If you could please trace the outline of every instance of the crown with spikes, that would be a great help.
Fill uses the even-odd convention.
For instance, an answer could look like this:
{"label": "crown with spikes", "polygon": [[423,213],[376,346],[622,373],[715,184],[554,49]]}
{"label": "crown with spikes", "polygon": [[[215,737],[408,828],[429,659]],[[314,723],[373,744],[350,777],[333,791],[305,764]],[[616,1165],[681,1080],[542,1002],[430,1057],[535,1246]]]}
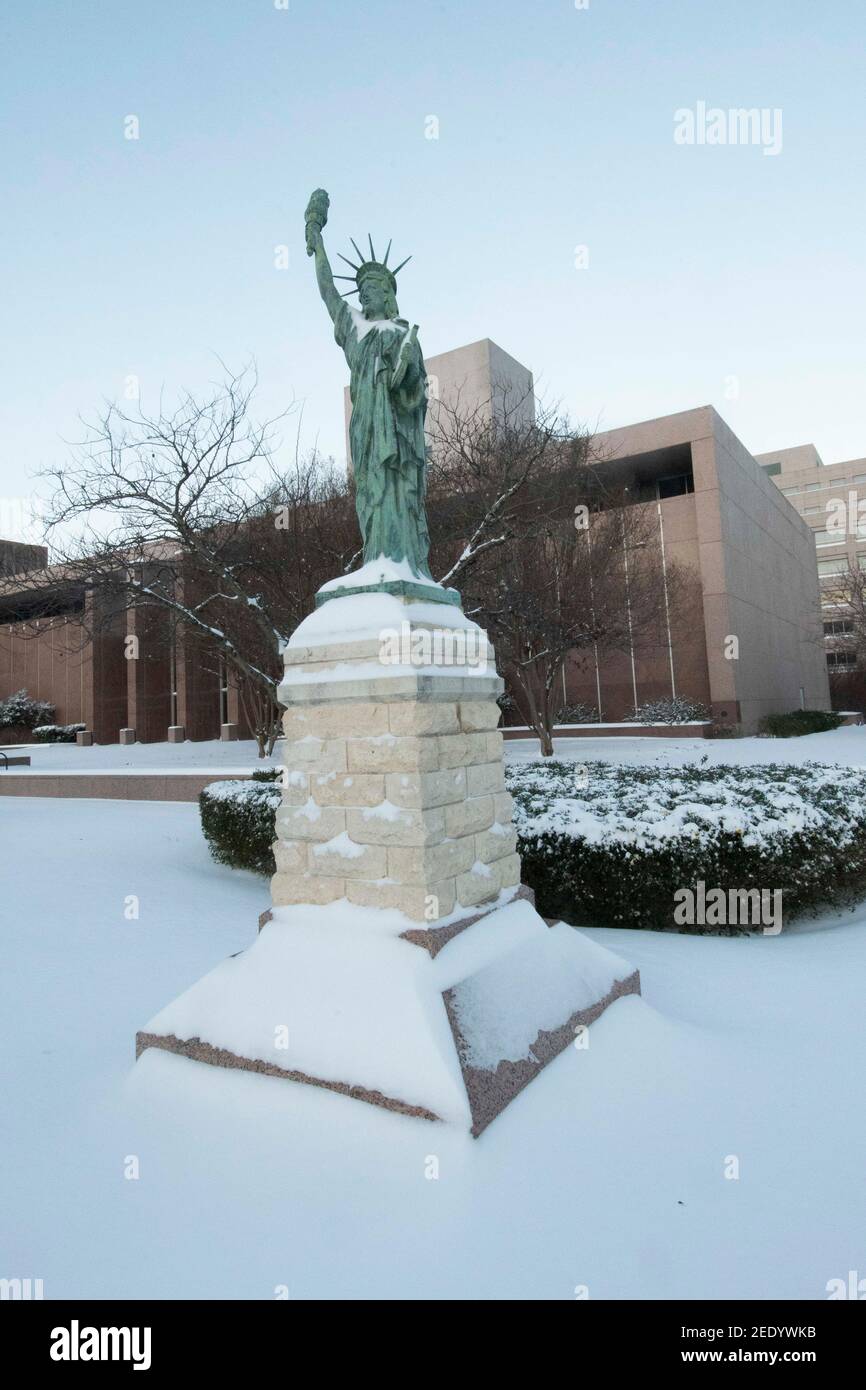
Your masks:
{"label": "crown with spikes", "polygon": [[366,260],[353,238],[350,239],[360,263],[356,264],[340,253],[340,258],[356,273],[351,276],[339,275],[333,278],[353,282],[355,286],[352,290],[341,292],[344,298],[358,292],[358,288],[365,276],[374,273],[379,274],[384,270],[389,278],[392,290],[396,293],[396,276],[412,257],[408,257],[392,270],[387,266],[392,242],[390,240],[383,261],[377,260],[371,237],[368,233],[368,239],[370,250],[370,259]]}

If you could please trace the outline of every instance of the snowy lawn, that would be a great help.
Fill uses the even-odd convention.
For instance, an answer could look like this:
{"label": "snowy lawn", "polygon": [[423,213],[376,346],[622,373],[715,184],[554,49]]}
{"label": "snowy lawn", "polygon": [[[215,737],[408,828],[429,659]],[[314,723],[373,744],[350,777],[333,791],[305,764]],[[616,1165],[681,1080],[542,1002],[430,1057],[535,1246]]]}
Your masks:
{"label": "snowy lawn", "polygon": [[[866,1189],[861,1179],[866,1125],[859,1092],[866,1059],[866,913],[828,918],[773,937],[698,938],[618,929],[588,933],[641,968],[644,998],[619,1000],[590,1031],[590,1048],[564,1052],[476,1142],[448,1127],[398,1117],[330,1093],[150,1052],[132,1066],[135,1029],[226,955],[250,943],[268,892],[264,880],[211,862],[192,805],[19,799],[0,803],[5,876],[2,895],[3,1149],[0,1273],[44,1278],[48,1297],[272,1298],[281,1284],[296,1298],[571,1298],[580,1284],[595,1298],[824,1298],[827,1281],[866,1268]],[[847,730],[792,741],[698,744],[698,752],[759,747],[761,761],[830,739],[847,763],[864,758],[866,733]],[[644,739],[655,756],[682,757],[682,751]],[[124,918],[129,895],[139,897],[139,920]],[[132,1155],[139,1161],[138,1180],[123,1177]],[[739,1160],[739,1180],[724,1177],[732,1155]]]}
{"label": "snowy lawn", "polygon": [[[581,763],[599,759],[616,764],[653,764],[663,767],[677,767],[706,760],[707,765],[755,765],[771,763],[798,764],[810,761],[856,766],[866,765],[866,726],[850,726],[827,732],[785,739],[756,737],[737,739],[665,739],[646,737],[555,738],[553,755],[557,759]],[[537,739],[509,740],[505,745],[507,762],[513,763],[537,760],[540,755]]]}
{"label": "snowy lawn", "polygon": [[[789,739],[746,738],[734,740],[662,739],[642,737],[555,740],[555,758],[580,762],[601,759],[619,764],[654,763],[664,766],[679,766],[706,758],[709,764],[799,763],[810,760],[866,765],[866,727],[845,727],[831,732]],[[271,760],[259,760],[254,740],[230,742],[211,740],[198,742],[137,744],[131,747],[108,745],[80,748],[76,745],[15,745],[11,751],[25,751],[31,758],[31,770],[48,772],[180,772],[214,768],[215,772],[254,770],[281,761],[280,742]],[[508,763],[531,761],[540,757],[537,739],[506,741],[505,754]],[[27,775],[28,769],[12,770],[7,775]]]}
{"label": "snowy lawn", "polygon": [[26,775],[30,772],[122,773],[135,772],[160,773],[180,773],[214,768],[215,772],[246,772],[278,762],[280,743],[273,759],[259,760],[254,739],[229,742],[209,740],[176,744],[165,742],[122,746],[118,744],[94,745],[88,748],[67,744],[0,745],[11,753],[22,752],[31,756],[30,768],[10,769],[8,775]]}

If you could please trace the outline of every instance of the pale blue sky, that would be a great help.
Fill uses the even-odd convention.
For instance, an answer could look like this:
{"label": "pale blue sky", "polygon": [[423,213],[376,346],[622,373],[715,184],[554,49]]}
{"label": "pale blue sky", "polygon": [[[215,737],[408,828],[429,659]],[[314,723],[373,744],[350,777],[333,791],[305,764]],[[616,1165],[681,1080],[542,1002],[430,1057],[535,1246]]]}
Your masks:
{"label": "pale blue sky", "polygon": [[[216,353],[233,365],[257,357],[263,413],[304,401],[304,441],[343,458],[341,390],[346,374],[303,250],[303,213],[310,190],[321,184],[331,193],[330,253],[367,234],[414,258],[401,276],[401,313],[418,323],[429,355],[488,335],[534,370],[543,392],[577,419],[609,427],[712,402],[753,452],[813,440],[827,462],[866,455],[864,398],[866,10],[860,0],[726,0],[592,0],[585,11],[569,0],[364,0],[290,0],[287,12],[268,0],[45,0],[29,5],[6,2],[0,35],[4,301],[0,499],[27,494],[33,470],[62,460],[78,414],[121,394],[128,373],[140,377],[145,404],[164,386],[198,389],[214,374]],[[755,147],[683,147],[673,143],[674,111],[702,100],[713,106],[782,108],[783,150],[776,158]],[[140,118],[140,140],[124,140],[124,117]],[[291,245],[289,269],[274,267],[274,247]],[[589,246],[589,269],[574,268],[574,247]],[[440,139],[425,139],[425,119],[435,115]]]}

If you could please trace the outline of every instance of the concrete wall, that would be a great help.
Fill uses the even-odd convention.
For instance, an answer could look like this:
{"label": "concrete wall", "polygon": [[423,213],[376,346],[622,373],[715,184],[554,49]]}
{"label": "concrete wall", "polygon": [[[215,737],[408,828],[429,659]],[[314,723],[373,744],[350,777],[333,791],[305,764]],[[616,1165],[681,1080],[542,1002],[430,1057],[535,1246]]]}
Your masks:
{"label": "concrete wall", "polygon": [[[708,434],[693,445],[708,659],[714,701],[734,696],[739,705],[743,729],[752,731],[763,714],[799,708],[802,700],[806,707],[829,709],[829,689],[821,629],[819,588],[812,531],[713,408],[707,408]],[[723,646],[729,633],[739,638],[739,660],[726,660]]]}
{"label": "concrete wall", "polygon": [[[570,698],[598,705],[592,689],[600,686],[602,718],[616,721],[632,703],[635,684],[639,703],[673,692],[708,703],[717,721],[753,733],[762,715],[801,707],[829,708],[829,692],[821,629],[819,588],[812,531],[713,408],[705,407],[599,434],[595,445],[614,470],[630,460],[653,459],[689,446],[695,493],[655,503],[667,558],[692,569],[700,581],[701,611],[696,624],[672,624],[673,680],[664,652],[640,656],[633,665],[628,654],[602,654],[597,673],[593,661],[581,671],[573,664],[569,679]],[[739,658],[730,659],[730,637],[739,640]]]}

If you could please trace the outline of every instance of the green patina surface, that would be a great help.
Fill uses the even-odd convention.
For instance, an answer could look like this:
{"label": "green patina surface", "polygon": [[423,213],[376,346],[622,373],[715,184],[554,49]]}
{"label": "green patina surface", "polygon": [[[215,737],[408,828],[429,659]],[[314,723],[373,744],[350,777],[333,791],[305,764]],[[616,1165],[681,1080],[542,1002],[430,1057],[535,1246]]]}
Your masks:
{"label": "green patina surface", "polygon": [[410,581],[384,581],[360,588],[335,589],[319,596],[317,603],[351,592],[391,592],[438,602],[460,603],[456,591],[433,588],[429,565],[429,537],[425,507],[426,473],[425,417],[427,405],[426,372],[416,328],[400,317],[396,296],[396,271],[388,267],[388,252],[378,261],[371,240],[368,259],[353,241],[358,261],[347,261],[354,274],[337,278],[354,281],[361,308],[352,308],[338,289],[323,245],[322,230],[327,221],[329,198],[322,188],[313,193],[306,211],[306,250],[315,261],[319,290],[333,322],[336,341],[343,350],[350,372],[351,417],[350,442],[356,489],[356,502],[365,564],[384,556],[396,562],[407,562],[419,582],[420,593]]}

